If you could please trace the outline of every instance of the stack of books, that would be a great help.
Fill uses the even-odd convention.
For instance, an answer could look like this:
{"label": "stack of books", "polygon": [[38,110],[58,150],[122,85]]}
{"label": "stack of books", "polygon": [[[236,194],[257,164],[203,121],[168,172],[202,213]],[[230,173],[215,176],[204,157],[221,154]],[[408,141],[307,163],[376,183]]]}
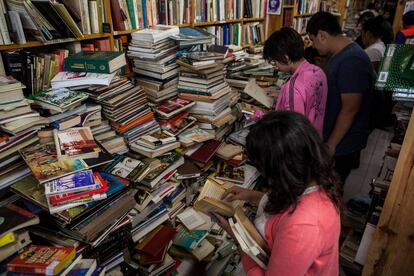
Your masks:
{"label": "stack of books", "polygon": [[[144,90],[139,86],[135,86],[126,78],[118,78],[112,82],[107,86],[97,86],[88,88],[88,93],[92,99],[103,106],[103,115],[110,123],[113,130],[124,138],[127,143],[131,144],[141,136],[151,132],[157,131],[159,127],[157,123],[154,119],[153,113],[149,107]],[[103,132],[97,132],[104,135],[98,137],[98,140],[104,140],[102,143],[108,142],[103,139],[109,138],[118,139],[115,135]],[[115,141],[111,142],[113,147],[123,147],[121,141]],[[106,131],[108,128],[102,125],[97,129]]]}
{"label": "stack of books", "polygon": [[180,27],[179,32],[179,34],[172,37],[176,42],[180,48],[180,49],[185,48],[190,48],[198,45],[202,46],[203,45],[208,45],[212,44],[214,38],[211,34],[200,28],[188,27]]}
{"label": "stack of books", "polygon": [[230,124],[236,119],[232,112],[231,106],[237,102],[237,97],[232,93],[231,89],[224,79],[224,65],[221,63],[224,58],[223,54],[211,52],[191,52],[176,61],[181,67],[178,89],[182,98],[195,101],[195,105],[189,109],[189,113],[196,118],[201,128],[215,135],[216,139],[221,139],[224,135],[230,131]]}
{"label": "stack of books", "polygon": [[32,109],[28,100],[24,97],[22,89],[25,87],[12,77],[0,76],[0,184],[0,188],[5,188],[31,173],[30,172],[18,154],[18,150],[31,144],[38,142],[38,138],[36,132],[48,124],[47,118],[40,116],[39,112]]}
{"label": "stack of books", "polygon": [[133,61],[134,66],[133,70],[137,75],[138,82],[144,89],[150,101],[157,103],[173,97],[177,94],[176,87],[178,71],[178,66],[176,63],[176,55],[177,47],[172,39],[168,38],[173,35],[178,34],[179,30],[177,26],[170,26],[158,25],[151,28],[138,31],[132,34],[132,39],[128,49],[128,55]]}

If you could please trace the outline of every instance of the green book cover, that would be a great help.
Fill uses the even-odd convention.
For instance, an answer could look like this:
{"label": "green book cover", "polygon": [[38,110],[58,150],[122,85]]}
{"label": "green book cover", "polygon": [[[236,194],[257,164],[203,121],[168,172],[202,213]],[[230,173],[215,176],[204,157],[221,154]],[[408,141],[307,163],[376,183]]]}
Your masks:
{"label": "green book cover", "polygon": [[63,110],[70,107],[76,103],[88,98],[88,95],[84,92],[72,90],[65,88],[61,88],[57,89],[52,89],[44,90],[29,97],[31,99],[38,103],[39,105],[46,104],[47,107],[51,107],[54,106],[59,109]]}
{"label": "green book cover", "polygon": [[414,45],[406,44],[399,45],[393,44],[387,45],[384,57],[383,57],[377,79],[374,87],[379,90],[386,90],[393,91],[396,98],[407,98],[414,99]]}
{"label": "green book cover", "polygon": [[135,14],[133,0],[126,0],[128,9],[128,12],[130,17],[132,29],[137,29],[135,16],[136,16]]}
{"label": "green book cover", "polygon": [[124,52],[98,51],[82,51],[65,59],[64,64],[64,70],[67,71],[82,72],[101,73],[105,73],[109,74],[126,65],[126,60]]}
{"label": "green book cover", "polygon": [[98,23],[99,33],[103,33],[103,29],[104,15],[103,0],[97,0],[97,4],[98,12],[97,17],[98,15]]}

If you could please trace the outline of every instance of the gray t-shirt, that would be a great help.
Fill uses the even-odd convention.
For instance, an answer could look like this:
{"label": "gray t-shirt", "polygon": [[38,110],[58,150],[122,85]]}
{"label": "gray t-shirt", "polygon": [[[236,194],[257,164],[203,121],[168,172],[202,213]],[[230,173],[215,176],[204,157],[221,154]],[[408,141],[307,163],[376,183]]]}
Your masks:
{"label": "gray t-shirt", "polygon": [[335,125],[337,117],[342,107],[341,96],[342,93],[359,93],[363,95],[360,111],[356,116],[352,125],[347,133],[342,140],[337,146],[336,151],[336,156],[344,156],[363,149],[366,145],[369,132],[369,115],[372,96],[374,77],[374,72],[369,58],[363,49],[354,43],[351,43],[330,59],[327,64],[325,70],[328,81],[328,93],[324,125],[324,138],[328,139]]}

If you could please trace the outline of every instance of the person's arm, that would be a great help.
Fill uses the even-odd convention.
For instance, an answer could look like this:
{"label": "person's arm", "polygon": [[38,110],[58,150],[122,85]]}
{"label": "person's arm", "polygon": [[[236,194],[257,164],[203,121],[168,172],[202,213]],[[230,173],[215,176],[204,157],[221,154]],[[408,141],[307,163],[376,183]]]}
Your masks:
{"label": "person's arm", "polygon": [[372,68],[359,58],[349,58],[342,63],[337,73],[337,84],[341,99],[341,108],[336,119],[335,125],[326,142],[331,152],[335,153],[336,148],[352,126],[354,120],[361,108],[362,99],[366,93],[370,93],[369,90],[372,85],[372,80],[373,72]]}
{"label": "person's arm", "polygon": [[318,226],[303,224],[299,225],[289,225],[289,228],[278,231],[272,230],[274,239],[272,250],[266,270],[263,269],[254,262],[251,258],[246,255],[242,259],[242,263],[247,276],[276,275],[288,275],[293,276],[305,275],[314,261],[320,254],[320,238]]}
{"label": "person's arm", "polygon": [[332,152],[334,152],[337,146],[349,130],[354,120],[360,109],[361,104],[362,100],[362,94],[356,93],[346,93],[341,95],[342,106],[337,118],[334,128],[328,139],[326,143]]}

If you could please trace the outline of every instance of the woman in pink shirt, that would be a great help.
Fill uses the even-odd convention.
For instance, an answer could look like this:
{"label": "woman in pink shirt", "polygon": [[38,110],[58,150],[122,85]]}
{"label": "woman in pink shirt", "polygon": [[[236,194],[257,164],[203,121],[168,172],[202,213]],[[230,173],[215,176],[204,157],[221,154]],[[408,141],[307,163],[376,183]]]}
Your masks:
{"label": "woman in pink shirt", "polygon": [[[242,257],[242,262],[247,275],[267,275],[278,276],[317,275],[329,276],[338,275],[338,262],[340,225],[338,188],[338,179],[334,172],[330,157],[321,137],[307,119],[303,115],[293,112],[286,111],[268,113],[252,127],[246,141],[246,148],[249,158],[267,182],[266,193],[239,188],[233,188],[228,190],[223,199],[230,201],[237,200],[245,200],[259,206],[255,221],[256,227],[266,241],[271,251],[267,268],[263,269],[240,250]],[[223,228],[232,235],[231,229],[226,219],[215,214]]]}
{"label": "woman in pink shirt", "polygon": [[323,129],[324,115],[328,88],[326,76],[322,69],[315,65],[309,63],[304,57],[305,50],[303,41],[300,35],[292,28],[284,27],[278,31],[274,32],[265,43],[263,53],[264,58],[277,67],[279,71],[292,74],[289,80],[282,86],[276,103],[275,110],[279,111],[286,110],[294,111],[305,115],[319,132],[321,134]]}

